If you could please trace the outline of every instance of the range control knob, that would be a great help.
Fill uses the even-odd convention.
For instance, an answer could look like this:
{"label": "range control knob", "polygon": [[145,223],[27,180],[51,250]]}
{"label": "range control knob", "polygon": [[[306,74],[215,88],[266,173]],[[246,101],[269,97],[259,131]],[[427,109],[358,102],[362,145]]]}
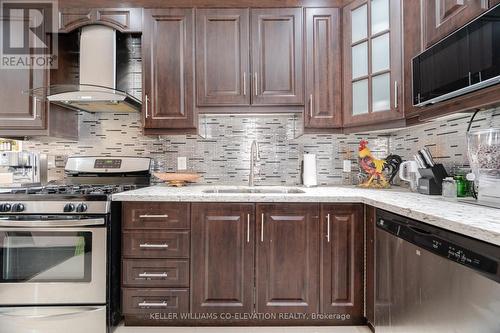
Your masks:
{"label": "range control knob", "polygon": [[88,208],[88,206],[86,204],[82,203],[80,204],[78,204],[77,208],[76,206],[76,211],[79,212],[86,212]]}
{"label": "range control knob", "polygon": [[17,203],[12,206],[12,211],[15,212],[22,212],[26,209],[25,208],[24,204],[18,203]]}
{"label": "range control knob", "polygon": [[10,212],[11,210],[11,205],[6,203],[4,204],[0,204],[0,212]]}
{"label": "range control knob", "polygon": [[63,210],[65,211],[63,212],[72,212],[76,209],[75,208],[74,204],[70,203],[69,203],[65,205]]}

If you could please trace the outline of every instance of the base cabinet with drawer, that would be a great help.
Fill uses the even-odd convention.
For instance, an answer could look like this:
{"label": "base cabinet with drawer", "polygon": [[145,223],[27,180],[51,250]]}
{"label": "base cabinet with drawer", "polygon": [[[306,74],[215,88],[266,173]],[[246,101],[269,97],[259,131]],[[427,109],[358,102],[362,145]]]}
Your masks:
{"label": "base cabinet with drawer", "polygon": [[190,205],[186,203],[124,203],[122,210],[123,221],[122,242],[122,306],[126,325],[163,325],[163,321],[172,319],[171,315],[190,312],[189,300],[190,290],[190,220],[189,215]]}
{"label": "base cabinet with drawer", "polygon": [[[364,240],[364,207],[360,204],[276,203],[172,203],[136,202],[123,204],[123,266],[122,283],[125,324],[157,326],[181,325],[364,325],[364,262],[363,258]],[[293,317],[284,317],[283,314],[297,314]]]}

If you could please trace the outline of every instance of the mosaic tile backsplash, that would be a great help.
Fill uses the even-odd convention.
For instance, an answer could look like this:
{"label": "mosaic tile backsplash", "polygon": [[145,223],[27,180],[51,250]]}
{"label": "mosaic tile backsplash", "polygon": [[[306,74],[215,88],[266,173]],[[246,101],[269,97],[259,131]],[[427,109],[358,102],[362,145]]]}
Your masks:
{"label": "mosaic tile backsplash", "polygon": [[[301,134],[302,123],[299,116],[292,114],[270,115],[213,115],[200,117],[200,135],[187,135],[148,137],[142,135],[139,114],[98,114],[80,113],[80,140],[76,142],[45,138],[24,142],[24,149],[38,151],[56,156],[56,166],[49,170],[49,180],[63,179],[65,158],[71,155],[146,156],[154,158],[154,170],[173,172],[177,167],[177,157],[187,156],[188,169],[202,174],[202,183],[215,184],[233,184],[244,185],[248,183],[250,148],[252,140],[258,140],[262,156],[257,165],[259,176],[256,180],[257,185],[297,185],[301,183],[301,163],[303,153],[317,154],[318,172],[318,182],[322,185],[336,185],[349,182],[350,177],[355,179],[355,172],[350,175],[342,173],[342,159],[356,160],[357,147],[360,139],[368,139],[373,153],[381,158],[391,153],[398,154],[407,159],[423,146],[428,146],[438,161],[449,167],[467,164],[465,134],[470,115],[451,120],[436,122],[386,135],[364,134],[350,135],[328,134]],[[500,109],[481,112],[477,117],[473,127],[500,127]],[[358,170],[355,162],[352,170]]]}

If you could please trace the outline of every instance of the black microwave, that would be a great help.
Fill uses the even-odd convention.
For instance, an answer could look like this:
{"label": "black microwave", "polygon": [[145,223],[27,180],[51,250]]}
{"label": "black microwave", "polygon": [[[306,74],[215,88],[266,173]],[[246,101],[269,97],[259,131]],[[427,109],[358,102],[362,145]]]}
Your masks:
{"label": "black microwave", "polygon": [[498,5],[477,18],[415,57],[412,61],[413,87],[413,105],[422,106],[433,104],[475,91],[495,84],[500,83],[500,5]]}

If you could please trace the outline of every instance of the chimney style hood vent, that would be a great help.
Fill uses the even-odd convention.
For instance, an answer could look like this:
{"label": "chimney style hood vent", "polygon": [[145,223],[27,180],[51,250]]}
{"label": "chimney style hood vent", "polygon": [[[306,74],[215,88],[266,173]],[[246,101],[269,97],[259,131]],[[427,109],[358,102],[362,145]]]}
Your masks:
{"label": "chimney style hood vent", "polygon": [[127,93],[116,89],[116,31],[109,27],[98,25],[82,27],[80,38],[80,62],[79,74],[80,84],[55,85],[33,89],[27,92],[36,97],[73,110],[80,110],[90,112],[113,112],[117,113],[136,112],[140,111],[141,101]]}

